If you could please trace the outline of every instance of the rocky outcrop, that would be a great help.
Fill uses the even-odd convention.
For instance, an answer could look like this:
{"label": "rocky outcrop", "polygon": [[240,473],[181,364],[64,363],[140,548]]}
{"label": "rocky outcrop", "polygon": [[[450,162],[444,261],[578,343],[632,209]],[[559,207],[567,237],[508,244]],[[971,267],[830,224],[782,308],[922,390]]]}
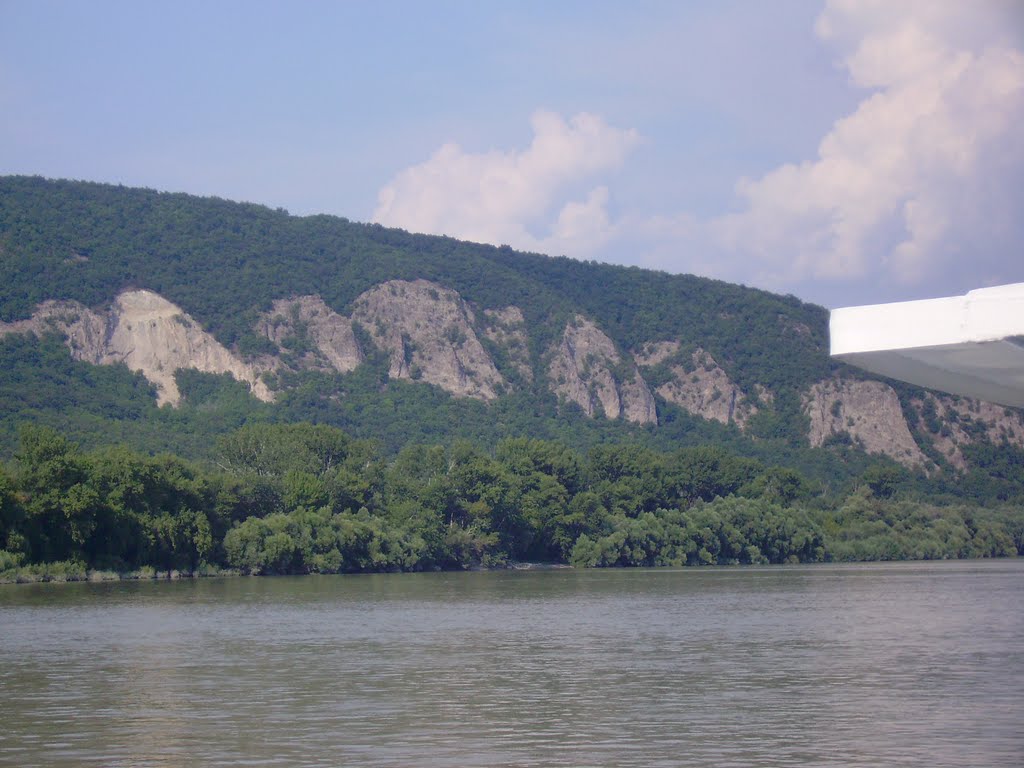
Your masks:
{"label": "rocky outcrop", "polygon": [[10,333],[29,333],[40,335],[47,333],[55,333],[63,335],[75,359],[96,364],[104,362],[107,356],[107,317],[96,313],[77,302],[48,300],[37,306],[30,319],[7,323],[0,323],[0,336]]}
{"label": "rocky outcrop", "polygon": [[657,417],[656,404],[649,388],[638,370],[634,368],[631,375],[627,375],[619,383],[620,416],[628,421],[643,424],[657,424]]}
{"label": "rocky outcrop", "polygon": [[511,366],[525,383],[531,383],[533,376],[530,359],[525,319],[520,308],[513,306],[500,309],[488,309],[483,311],[485,322],[484,332],[485,337],[503,349]]}
{"label": "rocky outcrop", "polygon": [[643,368],[666,364],[668,380],[658,386],[656,392],[667,401],[677,405],[693,415],[725,424],[734,423],[742,429],[757,409],[744,392],[734,384],[710,354],[699,348],[688,354],[680,353],[680,343],[676,341],[649,342],[634,354],[634,358]]}
{"label": "rocky outcrop", "polygon": [[[487,400],[495,398],[505,382],[474,332],[475,315],[456,292],[425,280],[412,281],[390,281],[363,293],[355,300],[351,319],[333,311],[317,296],[304,296],[276,301],[270,311],[258,323],[257,332],[274,342],[282,351],[282,358],[293,367],[331,369],[344,373],[355,369],[365,358],[354,331],[353,322],[358,322],[366,329],[375,345],[390,356],[390,377],[429,382],[455,395]],[[525,348],[525,325],[518,309],[511,307],[495,313],[487,326],[496,341],[521,354],[528,364],[528,354]]]}
{"label": "rocky outcrop", "polygon": [[926,465],[927,459],[914,440],[903,414],[898,397],[891,387],[876,381],[850,381],[836,379],[818,382],[804,396],[804,410],[810,421],[809,440],[813,447],[821,446],[831,439],[848,440],[859,445],[868,453],[883,454],[908,467]]}
{"label": "rocky outcrop", "polygon": [[1024,415],[1021,411],[974,399],[924,393],[923,397],[911,399],[911,404],[919,417],[918,430],[929,438],[934,446],[954,468],[961,469],[967,468],[967,463],[962,448],[982,440],[987,440],[997,445],[1004,442],[1024,449]]}
{"label": "rocky outcrop", "polygon": [[[280,348],[280,357],[252,363],[231,353],[179,307],[147,289],[121,293],[107,311],[96,312],[74,301],[47,301],[38,306],[30,319],[0,325],[0,333],[62,333],[74,358],[94,364],[123,363],[154,384],[161,404],[181,401],[174,374],[181,368],[228,375],[248,384],[256,398],[273,399],[260,374],[284,366],[349,372],[361,364],[370,341],[388,355],[390,376],[433,384],[456,396],[492,400],[509,386],[477,335],[479,329],[515,384],[529,383],[533,376],[525,319],[517,306],[483,310],[478,317],[457,292],[424,280],[388,282],[366,291],[354,301],[351,319],[331,310],[318,295],[278,300],[255,328]],[[644,424],[657,424],[656,404],[646,381],[656,381],[658,395],[695,415],[744,428],[760,404],[771,403],[773,393],[755,385],[753,397],[740,390],[708,352],[670,340],[647,343],[627,359],[593,321],[576,314],[544,357],[551,388],[558,396],[579,405],[585,413]],[[952,467],[966,468],[964,447],[981,440],[1024,447],[1024,412],[964,398],[926,393],[910,402],[917,414],[916,433],[910,431],[895,391],[881,382],[834,379],[819,382],[805,393],[803,402],[812,447],[842,441],[891,458],[909,467],[930,466],[913,435],[942,453]]]}
{"label": "rocky outcrop", "polygon": [[652,367],[662,363],[677,355],[679,352],[681,345],[679,341],[660,341],[644,343],[639,350],[634,351],[633,356],[636,363],[642,367]]}
{"label": "rocky outcrop", "polygon": [[418,380],[434,384],[454,395],[487,400],[494,399],[506,383],[481,344],[474,330],[475,318],[471,310],[456,292],[425,280],[410,281],[389,281],[364,292],[353,302],[353,319],[366,328],[376,346],[390,355],[389,375],[393,378]]}
{"label": "rocky outcrop", "polygon": [[[255,329],[282,349],[282,357],[293,367],[331,369],[344,373],[355,369],[364,359],[353,328],[354,319],[363,324],[375,344],[390,355],[390,376],[433,383],[454,395],[491,400],[506,384],[476,335],[474,314],[456,292],[422,280],[412,282],[390,281],[365,292],[355,301],[352,320],[333,311],[316,295],[277,300]],[[107,313],[96,313],[76,302],[50,301],[41,304],[29,320],[0,325],[0,333],[54,331],[64,335],[74,357],[94,364],[125,363],[130,369],[141,372],[157,389],[159,403],[178,404],[181,396],[173,376],[180,367],[213,373],[227,373],[248,384],[256,397],[270,401],[273,396],[259,374],[281,364],[274,357],[259,365],[248,364],[227,350],[180,308],[151,291],[139,290],[121,293]],[[513,307],[497,312],[489,325],[497,340],[509,349],[511,361],[529,371],[525,327],[520,311]]]}
{"label": "rocky outcrop", "polygon": [[257,369],[237,358],[178,307],[157,294],[147,290],[135,290],[122,292],[105,314],[98,314],[75,302],[46,302],[38,307],[31,319],[2,326],[0,332],[32,332],[38,334],[51,330],[63,333],[74,358],[96,364],[124,363],[129,369],[139,372],[157,388],[158,403],[178,404],[180,395],[174,376],[176,370],[184,368],[219,374],[227,373],[248,384],[256,397],[268,401],[273,398]]}
{"label": "rocky outcrop", "polygon": [[363,355],[354,333],[351,320],[331,310],[319,296],[302,296],[275,301],[271,311],[262,318],[257,327],[257,332],[271,340],[281,349],[294,351],[302,368],[332,369],[342,373],[350,372],[363,361]]}
{"label": "rocky outcrop", "polygon": [[754,390],[758,399],[761,403],[770,405],[774,403],[775,396],[772,391],[760,384],[754,384]]}
{"label": "rocky outcrop", "polygon": [[622,418],[637,423],[657,423],[655,401],[635,364],[620,356],[612,340],[587,319],[577,314],[568,323],[559,342],[550,351],[549,375],[553,391],[560,396],[578,404],[588,416],[594,416],[599,407],[608,419]]}

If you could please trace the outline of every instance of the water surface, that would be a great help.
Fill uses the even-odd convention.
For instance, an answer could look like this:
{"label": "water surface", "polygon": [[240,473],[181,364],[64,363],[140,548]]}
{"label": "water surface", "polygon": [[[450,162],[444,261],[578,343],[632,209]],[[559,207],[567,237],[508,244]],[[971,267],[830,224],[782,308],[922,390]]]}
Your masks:
{"label": "water surface", "polygon": [[661,766],[922,765],[1018,766],[1024,764],[1024,560],[875,565],[334,576],[65,585],[0,586],[0,764],[24,766]]}

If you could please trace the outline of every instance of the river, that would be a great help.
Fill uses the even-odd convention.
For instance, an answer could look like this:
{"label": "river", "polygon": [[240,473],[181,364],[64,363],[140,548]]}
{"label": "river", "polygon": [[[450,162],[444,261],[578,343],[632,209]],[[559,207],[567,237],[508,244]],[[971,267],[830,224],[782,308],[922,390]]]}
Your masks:
{"label": "river", "polygon": [[25,766],[987,766],[1024,766],[1024,560],[919,563],[633,570],[571,570],[207,579],[194,581],[0,586],[0,765]]}

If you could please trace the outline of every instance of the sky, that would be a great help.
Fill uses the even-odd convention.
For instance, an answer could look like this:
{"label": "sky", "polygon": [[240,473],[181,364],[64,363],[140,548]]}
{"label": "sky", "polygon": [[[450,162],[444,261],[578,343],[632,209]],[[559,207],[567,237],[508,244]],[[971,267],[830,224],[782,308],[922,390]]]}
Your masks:
{"label": "sky", "polygon": [[0,0],[0,172],[108,182],[261,203],[300,215],[323,213],[549,254],[712,277],[797,296],[829,307],[928,298],[1024,280],[1024,3],[1017,0],[853,0],[485,1],[270,2],[265,0],[149,3],[96,0]]}

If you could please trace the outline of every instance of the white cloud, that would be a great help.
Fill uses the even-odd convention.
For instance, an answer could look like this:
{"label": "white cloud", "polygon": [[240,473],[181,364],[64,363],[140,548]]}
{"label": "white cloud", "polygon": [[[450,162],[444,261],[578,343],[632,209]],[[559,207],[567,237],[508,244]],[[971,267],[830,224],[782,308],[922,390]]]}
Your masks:
{"label": "white cloud", "polygon": [[[757,268],[761,284],[785,285],[808,279],[839,281],[864,279],[871,273],[908,285],[922,282],[935,270],[955,268],[955,260],[987,258],[975,250],[980,240],[992,240],[989,228],[1001,221],[1001,209],[1019,209],[1024,153],[1024,55],[999,34],[992,12],[1000,7],[957,2],[857,2],[838,0],[828,3],[817,24],[817,35],[843,52],[842,63],[855,86],[872,90],[853,113],[838,120],[820,143],[815,160],[782,166],[757,179],[743,179],[736,187],[745,209],[711,222],[711,235],[740,263]],[[1007,259],[1006,253],[988,254],[989,259]]]}
{"label": "white cloud", "polygon": [[608,190],[603,186],[592,188],[582,202],[566,198],[575,186],[600,172],[618,168],[639,140],[638,133],[609,126],[600,117],[582,112],[566,122],[560,115],[540,110],[532,116],[533,140],[527,149],[470,154],[452,142],[441,147],[425,162],[403,170],[380,191],[373,221],[418,232],[445,234],[465,239],[547,252],[585,255],[605,242],[612,232],[607,210]]}
{"label": "white cloud", "polygon": [[[1024,14],[1012,0],[899,0],[830,0],[816,22],[819,50],[835,51],[837,65],[862,100],[833,123],[804,161],[786,163],[760,176],[736,182],[737,211],[701,219],[673,208],[664,178],[644,179],[646,190],[667,189],[657,213],[635,207],[612,215],[609,173],[623,165],[640,140],[637,131],[614,128],[595,115],[583,113],[568,120],[547,111],[532,115],[533,138],[528,147],[475,153],[449,142],[424,162],[401,171],[380,192],[373,219],[386,225],[543,252],[701,274],[794,293],[829,304],[885,300],[967,290],[984,284],[1024,280],[1024,221],[1019,213],[1024,187],[1024,57],[1021,47]],[[670,181],[676,188],[690,183],[681,172]]]}

